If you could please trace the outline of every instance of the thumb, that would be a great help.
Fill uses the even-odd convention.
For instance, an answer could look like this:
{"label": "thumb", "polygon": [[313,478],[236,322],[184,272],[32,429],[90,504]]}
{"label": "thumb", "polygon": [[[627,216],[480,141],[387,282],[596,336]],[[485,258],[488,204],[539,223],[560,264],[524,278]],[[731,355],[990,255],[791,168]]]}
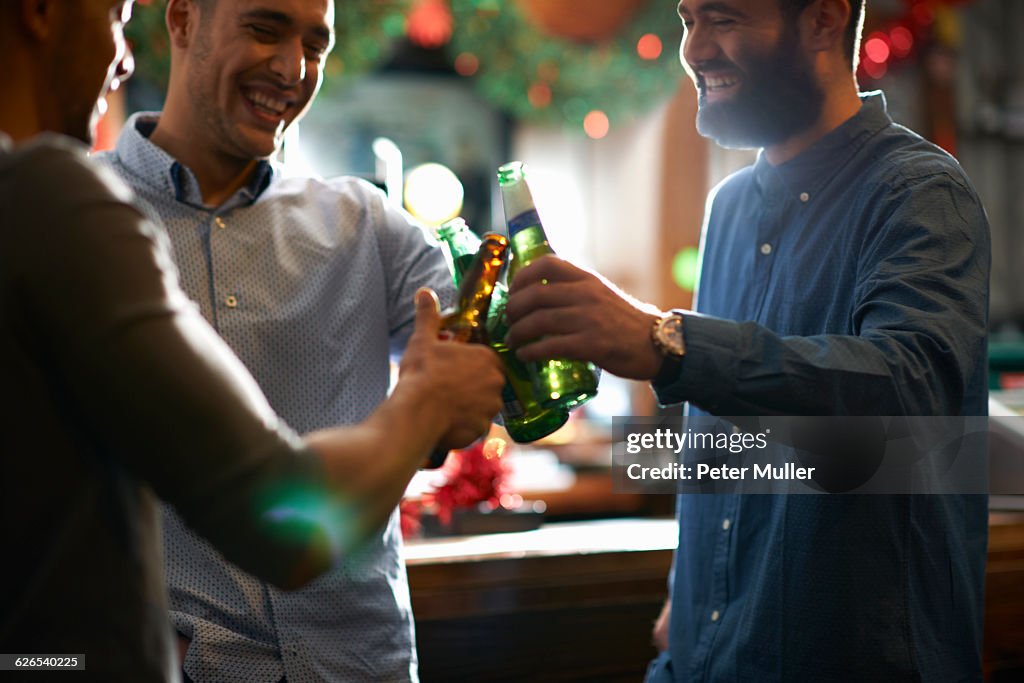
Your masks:
{"label": "thumb", "polygon": [[417,291],[415,297],[415,321],[414,336],[423,336],[429,339],[436,339],[440,330],[440,307],[438,297],[432,289],[424,287]]}

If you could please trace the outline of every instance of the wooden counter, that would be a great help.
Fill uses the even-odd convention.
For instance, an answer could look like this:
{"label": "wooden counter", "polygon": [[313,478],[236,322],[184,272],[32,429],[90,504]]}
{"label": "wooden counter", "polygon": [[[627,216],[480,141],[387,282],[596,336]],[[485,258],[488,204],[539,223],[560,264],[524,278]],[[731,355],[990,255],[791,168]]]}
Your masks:
{"label": "wooden counter", "polygon": [[[502,681],[641,681],[646,664],[656,654],[649,641],[650,630],[666,594],[666,582],[677,537],[675,520],[626,519],[590,522],[553,524],[528,532],[410,542],[406,550],[423,683]],[[984,669],[989,683],[1024,679],[1024,513],[993,513],[990,519],[989,561],[987,570]]]}
{"label": "wooden counter", "polygon": [[421,541],[408,545],[406,554],[417,630],[421,678],[424,683],[462,681],[641,681],[647,663],[656,653],[648,638],[666,594],[666,581],[678,535],[673,520],[632,520],[552,524],[531,532]]}
{"label": "wooden counter", "polygon": [[985,630],[984,643],[984,665],[987,678],[992,683],[1024,680],[1024,512],[990,514],[988,563],[986,571]]}

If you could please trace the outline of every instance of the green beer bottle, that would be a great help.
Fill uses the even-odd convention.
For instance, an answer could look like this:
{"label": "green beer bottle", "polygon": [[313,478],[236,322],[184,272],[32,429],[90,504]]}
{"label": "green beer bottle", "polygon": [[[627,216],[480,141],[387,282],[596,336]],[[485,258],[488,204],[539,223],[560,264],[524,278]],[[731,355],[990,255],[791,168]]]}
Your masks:
{"label": "green beer bottle", "polygon": [[[568,420],[568,411],[560,409],[544,409],[537,401],[530,369],[518,359],[504,341],[508,327],[504,312],[508,289],[499,281],[495,287],[487,320],[487,330],[491,347],[498,353],[506,369],[507,381],[503,391],[502,419],[506,430],[514,441],[524,443],[537,440],[555,431]],[[438,231],[438,237],[443,246],[446,260],[455,283],[459,287],[482,241],[469,229],[464,220],[457,218],[443,225]]]}
{"label": "green beer bottle", "polygon": [[[525,165],[521,162],[512,162],[498,168],[498,176],[512,250],[512,255],[507,276],[510,282],[519,269],[528,265],[537,258],[554,252],[549,243],[525,177]],[[541,405],[548,408],[555,407],[570,409],[582,404],[596,395],[598,382],[595,367],[589,362],[563,359],[553,359],[536,364],[533,379]]]}

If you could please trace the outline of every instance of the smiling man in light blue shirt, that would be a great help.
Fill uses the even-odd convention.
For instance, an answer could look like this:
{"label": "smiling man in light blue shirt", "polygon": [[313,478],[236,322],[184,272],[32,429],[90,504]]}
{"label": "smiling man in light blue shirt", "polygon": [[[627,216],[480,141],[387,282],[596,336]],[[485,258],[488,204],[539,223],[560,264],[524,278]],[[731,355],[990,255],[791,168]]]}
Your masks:
{"label": "smiling man in light blue shirt", "polygon": [[[376,188],[355,178],[327,180],[287,177],[267,159],[278,149],[285,129],[303,115],[320,87],[322,63],[333,42],[333,3],[328,0],[170,0],[167,18],[172,48],[171,79],[163,113],[136,115],[129,120],[114,152],[101,157],[131,185],[147,209],[168,228],[185,291],[253,373],[274,408],[299,432],[363,420],[386,395],[389,382],[389,353],[401,350],[413,326],[413,292],[426,285],[450,299],[452,286],[441,255],[408,216],[392,208]],[[414,634],[397,514],[362,554],[300,592],[283,593],[233,567],[166,510],[165,547],[173,621],[187,648],[184,672],[195,681],[400,681],[417,679]]]}

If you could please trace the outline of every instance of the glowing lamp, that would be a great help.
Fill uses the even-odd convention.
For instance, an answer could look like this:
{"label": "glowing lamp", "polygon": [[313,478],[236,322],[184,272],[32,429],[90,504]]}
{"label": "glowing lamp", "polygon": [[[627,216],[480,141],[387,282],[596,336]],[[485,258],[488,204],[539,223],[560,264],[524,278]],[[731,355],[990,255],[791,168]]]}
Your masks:
{"label": "glowing lamp", "polygon": [[443,165],[435,163],[427,163],[412,169],[406,177],[404,195],[405,207],[414,216],[430,227],[437,227],[446,221],[457,216],[462,208],[464,196],[463,185],[452,171]]}

